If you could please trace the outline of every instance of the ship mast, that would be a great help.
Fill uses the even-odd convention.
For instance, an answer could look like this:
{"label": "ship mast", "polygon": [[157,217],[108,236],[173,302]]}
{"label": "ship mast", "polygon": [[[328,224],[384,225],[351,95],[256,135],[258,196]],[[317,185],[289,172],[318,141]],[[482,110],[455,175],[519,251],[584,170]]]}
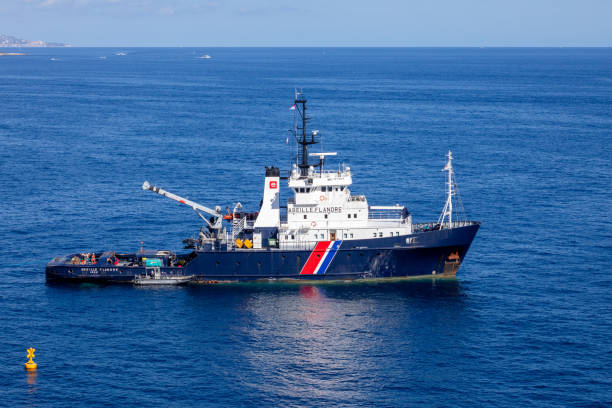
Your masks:
{"label": "ship mast", "polygon": [[309,167],[311,166],[315,167],[321,164],[310,164],[308,160],[308,146],[319,142],[314,137],[318,135],[318,131],[313,131],[309,136],[306,131],[307,123],[310,119],[306,113],[307,107],[306,105],[307,101],[302,92],[296,90],[294,105],[296,113],[294,135],[297,142],[300,146],[297,159],[297,164],[300,169],[300,176],[307,176]]}
{"label": "ship mast", "polygon": [[453,196],[455,195],[454,186],[454,174],[452,166],[452,152],[449,150],[446,156],[448,160],[443,170],[448,172],[447,187],[447,199],[443,210],[438,222],[441,226],[444,224],[444,220],[448,219],[447,227],[452,229],[453,202]]}

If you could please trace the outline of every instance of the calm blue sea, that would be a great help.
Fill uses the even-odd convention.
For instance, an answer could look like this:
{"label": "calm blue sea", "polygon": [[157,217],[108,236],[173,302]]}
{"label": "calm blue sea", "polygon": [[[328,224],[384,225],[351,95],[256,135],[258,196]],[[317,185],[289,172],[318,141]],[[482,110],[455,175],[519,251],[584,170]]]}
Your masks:
{"label": "calm blue sea", "polygon": [[[396,49],[390,48],[224,49],[26,49],[28,56],[0,58],[0,406],[280,406],[325,407],[480,406],[595,407],[612,405],[612,194],[610,190],[612,159],[612,49]],[[45,285],[44,266],[54,255],[102,249],[136,250],[140,247],[181,249],[181,240],[200,230],[200,221],[190,209],[139,189],[144,179],[207,205],[230,205],[238,201],[255,210],[261,197],[265,165],[276,164],[287,170],[293,152],[284,142],[292,125],[293,88],[304,88],[312,116],[312,128],[321,130],[324,151],[337,151],[354,172],[353,192],[366,194],[371,204],[406,204],[417,221],[436,220],[444,204],[444,154],[452,148],[461,194],[469,217],[484,222],[455,281],[415,281],[398,284],[342,284],[311,286],[272,284],[148,289],[130,287]],[[33,376],[23,370],[27,347],[35,346],[39,371]]]}

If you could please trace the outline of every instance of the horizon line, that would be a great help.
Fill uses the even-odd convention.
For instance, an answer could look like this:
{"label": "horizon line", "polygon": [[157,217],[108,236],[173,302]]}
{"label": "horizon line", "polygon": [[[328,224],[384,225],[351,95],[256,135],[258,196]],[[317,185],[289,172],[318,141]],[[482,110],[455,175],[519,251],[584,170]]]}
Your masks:
{"label": "horizon line", "polygon": [[72,45],[68,43],[63,46],[0,46],[1,49],[21,49],[64,48],[612,48],[612,44],[608,45],[297,45],[293,46],[287,45]]}

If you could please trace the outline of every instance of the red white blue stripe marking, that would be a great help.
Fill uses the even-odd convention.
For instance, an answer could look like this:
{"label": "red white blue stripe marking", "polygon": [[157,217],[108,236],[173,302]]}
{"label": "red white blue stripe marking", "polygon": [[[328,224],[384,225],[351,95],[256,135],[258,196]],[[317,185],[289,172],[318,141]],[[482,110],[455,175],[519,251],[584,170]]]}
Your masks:
{"label": "red white blue stripe marking", "polygon": [[319,241],[316,245],[303,267],[300,273],[302,275],[325,274],[328,268],[342,243],[342,241]]}

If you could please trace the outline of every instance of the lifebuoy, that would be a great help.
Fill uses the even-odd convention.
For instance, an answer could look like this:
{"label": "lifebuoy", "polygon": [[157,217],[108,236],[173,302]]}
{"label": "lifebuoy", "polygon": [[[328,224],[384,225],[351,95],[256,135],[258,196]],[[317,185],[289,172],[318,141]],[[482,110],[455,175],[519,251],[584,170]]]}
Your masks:
{"label": "lifebuoy", "polygon": [[320,201],[322,201],[326,200],[326,197],[323,195],[320,196]]}
{"label": "lifebuoy", "polygon": [[312,227],[316,227],[317,225],[316,221],[312,221],[311,224]]}

